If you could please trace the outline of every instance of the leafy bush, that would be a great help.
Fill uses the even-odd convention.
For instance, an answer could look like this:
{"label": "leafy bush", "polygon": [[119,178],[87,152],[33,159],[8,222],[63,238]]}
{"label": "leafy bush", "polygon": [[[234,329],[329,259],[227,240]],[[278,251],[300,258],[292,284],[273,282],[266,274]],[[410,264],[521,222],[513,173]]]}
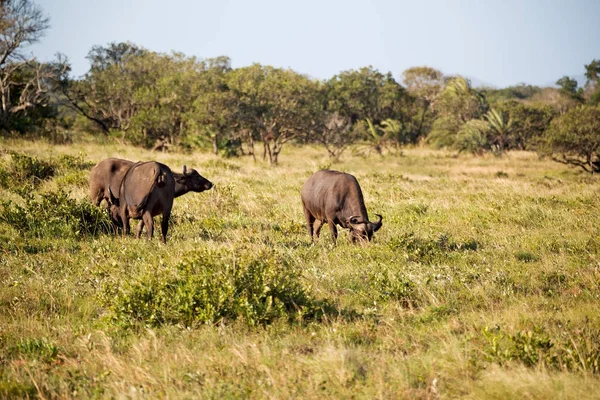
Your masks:
{"label": "leafy bush", "polygon": [[542,152],[551,156],[554,161],[577,166],[589,173],[600,172],[600,106],[580,106],[572,109],[563,115],[554,119],[544,137],[545,141],[541,149]]}
{"label": "leafy bush", "polygon": [[488,125],[485,121],[473,119],[462,125],[455,139],[454,146],[459,152],[469,152],[475,154],[480,154],[489,149],[490,145],[487,138],[488,133],[490,129]]}
{"label": "leafy bush", "polygon": [[369,271],[368,276],[369,284],[370,288],[369,292],[378,294],[379,300],[388,300],[392,299],[398,301],[405,306],[412,306],[416,305],[415,292],[415,285],[411,280],[398,272],[386,267],[379,270],[373,270]]}
{"label": "leafy bush", "polygon": [[414,261],[421,260],[430,260],[436,256],[441,255],[446,252],[455,251],[475,251],[479,249],[480,244],[476,239],[471,239],[464,242],[455,242],[452,237],[446,234],[441,234],[435,239],[425,239],[414,235],[414,233],[410,232],[391,239],[388,245],[392,250],[404,249],[410,259]]}
{"label": "leafy bush", "polygon": [[17,356],[35,359],[46,362],[56,359],[58,355],[58,347],[53,343],[44,338],[40,339],[23,339],[15,346],[9,352],[13,357]]}
{"label": "leafy bush", "polygon": [[192,254],[175,267],[161,267],[156,271],[142,273],[106,287],[104,299],[110,310],[112,323],[128,328],[139,323],[151,326],[167,324],[180,324],[187,327],[206,323],[242,319],[251,325],[264,325],[282,317],[293,320],[319,317],[322,311],[318,302],[311,297],[308,290],[301,282],[300,269],[271,253],[253,255],[216,253],[208,251],[203,251]]}
{"label": "leafy bush", "polygon": [[107,214],[87,201],[78,201],[71,199],[67,193],[59,192],[42,194],[39,198],[29,195],[25,197],[25,205],[21,206],[10,201],[0,202],[0,221],[12,226],[24,236],[40,237],[44,236],[61,237],[77,237],[94,235],[111,232],[111,225]]}
{"label": "leafy bush", "polygon": [[500,327],[493,328],[485,327],[483,331],[483,335],[487,342],[486,353],[490,361],[503,364],[509,361],[518,361],[529,367],[536,367],[541,364],[550,369],[574,371],[585,371],[595,374],[600,374],[600,330],[592,327],[587,320],[583,328],[571,329],[568,324],[560,325],[558,333],[552,336],[542,326],[535,326],[530,329],[517,331],[513,334],[502,333]]}

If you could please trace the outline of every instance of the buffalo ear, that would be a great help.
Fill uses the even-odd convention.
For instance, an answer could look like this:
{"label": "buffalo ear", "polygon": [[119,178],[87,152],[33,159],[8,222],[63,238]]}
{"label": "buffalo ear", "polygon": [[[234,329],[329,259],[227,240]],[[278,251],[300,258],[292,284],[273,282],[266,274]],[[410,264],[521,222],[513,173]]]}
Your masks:
{"label": "buffalo ear", "polygon": [[108,188],[109,194],[111,203],[117,206],[119,206],[119,199],[115,197],[109,183]]}

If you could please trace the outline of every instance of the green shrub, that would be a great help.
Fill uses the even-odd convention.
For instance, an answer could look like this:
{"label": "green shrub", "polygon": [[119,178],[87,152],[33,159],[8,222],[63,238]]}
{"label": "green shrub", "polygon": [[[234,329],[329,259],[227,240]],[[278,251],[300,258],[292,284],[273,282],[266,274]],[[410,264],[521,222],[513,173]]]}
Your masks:
{"label": "green shrub", "polygon": [[582,328],[574,329],[567,324],[559,324],[559,330],[552,335],[548,330],[540,326],[534,326],[530,329],[516,331],[512,334],[506,334],[502,332],[500,327],[490,328],[486,326],[483,330],[483,335],[487,342],[486,353],[490,361],[504,364],[509,361],[518,361],[529,367],[536,367],[543,364],[548,369],[575,371],[584,371],[600,375],[600,330],[593,327],[587,321]]}
{"label": "green shrub", "polygon": [[44,338],[41,339],[23,339],[8,352],[13,356],[11,357],[24,357],[38,360],[46,362],[49,362],[56,359],[58,355],[58,347],[53,343]]}
{"label": "green shrub", "polygon": [[40,182],[55,175],[55,168],[51,163],[22,153],[12,152],[11,155],[11,162],[9,172],[11,173],[11,177],[16,181],[21,182],[28,182],[36,186]]}
{"label": "green shrub", "polygon": [[0,202],[0,222],[4,222],[17,230],[24,236],[42,237],[47,236],[67,238],[71,237],[94,236],[100,233],[107,233],[111,232],[110,220],[105,212],[86,201],[78,201],[71,199],[67,193],[59,192],[57,193],[46,193],[36,197],[29,195],[25,199],[25,205],[21,206],[10,201]]}
{"label": "green shrub", "polygon": [[291,320],[313,319],[321,314],[320,304],[310,296],[309,291],[301,281],[300,270],[271,252],[253,255],[219,253],[203,251],[192,254],[175,267],[161,267],[156,271],[142,273],[106,287],[104,300],[110,310],[112,322],[120,326],[129,327],[138,324],[157,326],[165,324],[178,324],[188,327],[200,324],[242,319],[251,325],[264,325],[282,317]]}

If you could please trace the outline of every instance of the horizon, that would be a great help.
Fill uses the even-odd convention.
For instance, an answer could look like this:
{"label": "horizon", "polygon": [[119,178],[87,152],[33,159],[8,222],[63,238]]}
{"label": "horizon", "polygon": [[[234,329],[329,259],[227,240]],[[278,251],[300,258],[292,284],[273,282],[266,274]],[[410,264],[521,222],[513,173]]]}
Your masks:
{"label": "horizon", "polygon": [[115,0],[108,0],[100,4],[71,4],[66,0],[40,0],[35,2],[50,19],[50,27],[38,43],[28,49],[42,61],[51,61],[57,52],[66,54],[72,67],[72,77],[81,77],[89,70],[88,53],[94,45],[105,46],[112,42],[129,42],[159,53],[179,52],[202,59],[229,56],[233,69],[257,63],[289,69],[324,81],[344,71],[370,66],[384,73],[390,72],[401,83],[401,73],[408,68],[426,65],[437,69],[446,75],[458,74],[491,87],[501,88],[521,84],[550,86],[563,76],[576,77],[585,73],[584,65],[600,57],[594,38],[600,37],[600,27],[594,19],[600,12],[600,4],[590,0],[579,0],[573,4],[558,0],[521,2],[513,0],[497,5],[464,0],[449,5],[439,0],[415,3],[383,1],[317,2],[283,4],[270,0],[249,4],[236,0],[219,3],[175,1],[167,7],[156,1],[133,0],[124,4]]}

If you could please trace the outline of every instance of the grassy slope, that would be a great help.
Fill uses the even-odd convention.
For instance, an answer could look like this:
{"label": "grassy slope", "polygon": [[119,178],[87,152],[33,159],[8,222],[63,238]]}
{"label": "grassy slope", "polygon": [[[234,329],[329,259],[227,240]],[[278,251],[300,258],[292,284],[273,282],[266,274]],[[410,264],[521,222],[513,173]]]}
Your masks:
{"label": "grassy slope", "polygon": [[[595,355],[594,336],[600,329],[599,299],[600,259],[600,180],[525,153],[512,153],[504,158],[459,156],[422,149],[406,150],[403,156],[360,158],[348,155],[331,168],[353,173],[361,184],[369,212],[384,214],[383,227],[369,247],[351,246],[343,230],[337,247],[330,246],[328,229],[324,227],[321,241],[312,246],[306,233],[298,191],[307,176],[330,163],[321,149],[287,147],[277,168],[245,159],[222,160],[207,154],[154,154],[127,146],[80,144],[67,147],[27,142],[3,142],[1,149],[21,151],[44,158],[61,154],[82,155],[92,163],[113,155],[134,160],[156,159],[179,171],[185,163],[215,183],[217,189],[201,194],[189,194],[176,200],[167,247],[160,245],[157,234],[152,242],[104,235],[81,239],[53,237],[25,238],[7,224],[0,223],[0,236],[9,243],[0,246],[0,383],[0,397],[126,397],[381,398],[593,398],[600,388],[600,381],[581,360],[568,365],[552,364],[551,351],[545,351],[544,342],[577,344],[580,354]],[[104,286],[174,265],[196,249],[223,250],[253,254],[273,251],[303,270],[302,278],[315,298],[331,300],[341,313],[328,315],[322,320],[300,324],[278,321],[265,327],[252,327],[242,321],[184,328],[176,325],[125,330],[102,317],[111,301],[103,291]],[[59,175],[37,187],[39,192],[66,190],[76,200],[87,197],[86,171],[69,180]],[[529,347],[506,339],[529,333]],[[19,196],[1,187],[1,197],[19,202]]]}

